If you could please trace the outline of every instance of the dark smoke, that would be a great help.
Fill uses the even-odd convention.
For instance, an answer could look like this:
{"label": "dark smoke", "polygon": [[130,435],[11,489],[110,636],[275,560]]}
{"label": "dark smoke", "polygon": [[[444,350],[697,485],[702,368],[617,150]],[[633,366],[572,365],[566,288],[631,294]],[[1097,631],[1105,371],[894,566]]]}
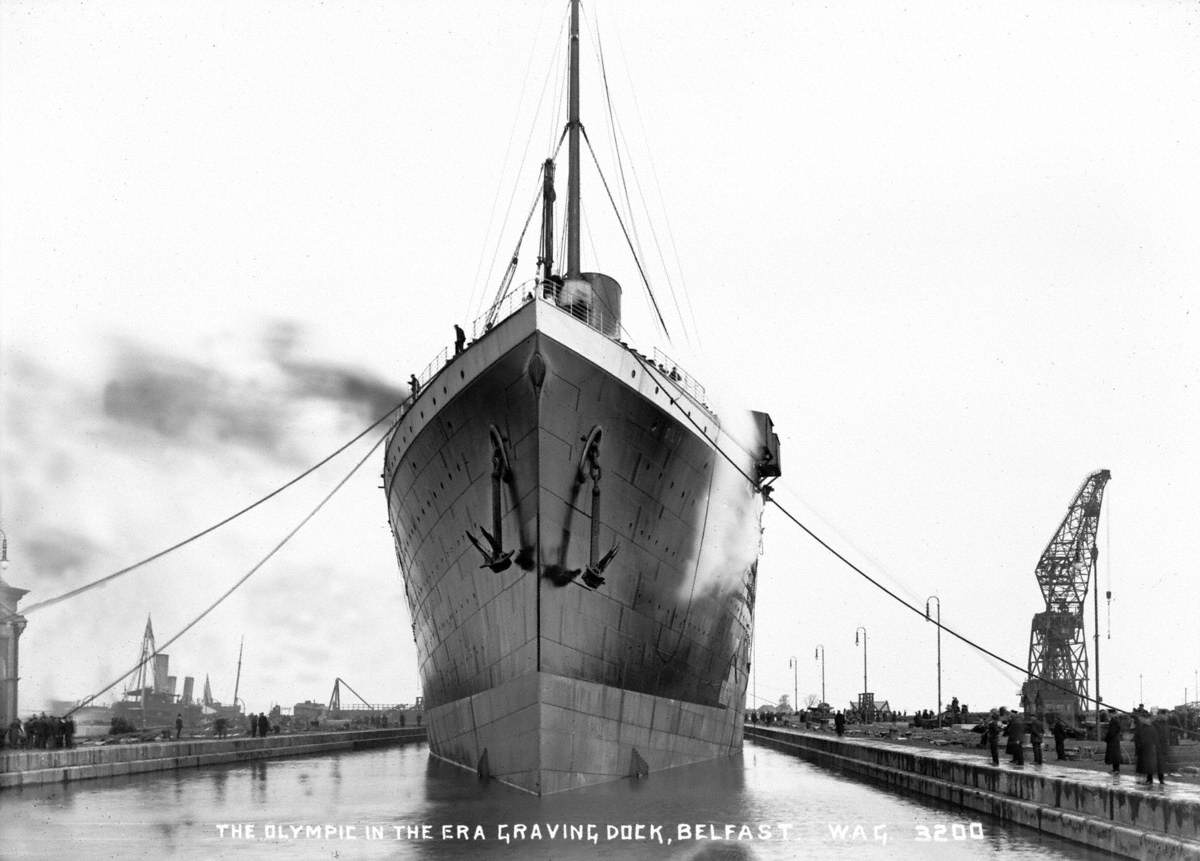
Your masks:
{"label": "dark smoke", "polygon": [[139,346],[120,344],[116,371],[104,388],[103,409],[105,414],[116,421],[143,427],[170,438],[199,442],[205,439],[243,444],[273,452],[278,443],[282,404],[278,395],[233,379],[221,372],[185,359],[157,354]]}
{"label": "dark smoke", "polygon": [[258,348],[267,355],[274,372],[266,380],[240,379],[220,369],[125,342],[118,342],[116,366],[104,389],[103,408],[106,415],[119,422],[151,430],[167,438],[195,442],[234,443],[277,454],[295,401],[306,399],[322,400],[351,412],[358,418],[371,421],[390,411],[407,393],[360,369],[338,363],[303,358],[303,332],[293,323],[276,323],[267,329]]}
{"label": "dark smoke", "polygon": [[298,358],[296,354],[303,351],[303,333],[295,322],[277,322],[268,329],[264,339],[269,355],[289,381],[291,393],[297,396],[323,399],[344,405],[361,413],[362,417],[374,419],[388,412],[406,396],[407,392],[386,383],[374,375],[346,365]]}

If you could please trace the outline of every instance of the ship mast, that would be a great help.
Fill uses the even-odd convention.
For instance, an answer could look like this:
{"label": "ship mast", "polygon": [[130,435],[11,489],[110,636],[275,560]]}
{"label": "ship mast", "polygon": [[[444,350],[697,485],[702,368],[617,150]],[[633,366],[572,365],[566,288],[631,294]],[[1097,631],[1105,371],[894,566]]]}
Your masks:
{"label": "ship mast", "polygon": [[580,277],[580,157],[579,82],[579,0],[571,0],[569,121],[568,126],[569,142],[568,217],[567,236],[568,242],[566,279],[576,279]]}
{"label": "ship mast", "polygon": [[237,666],[237,670],[235,682],[235,688],[233,702],[234,709],[236,714],[238,699],[238,695],[240,684],[240,675],[241,671],[244,642],[244,635],[239,646],[239,657]]}

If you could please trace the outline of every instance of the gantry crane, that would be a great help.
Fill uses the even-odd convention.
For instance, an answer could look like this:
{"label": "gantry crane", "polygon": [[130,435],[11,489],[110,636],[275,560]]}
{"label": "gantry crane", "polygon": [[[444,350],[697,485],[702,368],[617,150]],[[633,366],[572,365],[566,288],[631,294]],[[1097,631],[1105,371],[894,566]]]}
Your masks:
{"label": "gantry crane", "polygon": [[[1084,631],[1084,604],[1090,581],[1094,578],[1098,554],[1096,539],[1104,489],[1111,476],[1109,470],[1099,470],[1086,477],[1057,531],[1043,552],[1035,573],[1045,601],[1045,610],[1034,615],[1031,630],[1027,679],[1022,688],[1023,705],[1040,713],[1061,714],[1066,721],[1077,724],[1088,697],[1088,661]],[[1098,680],[1098,619],[1095,660]]]}

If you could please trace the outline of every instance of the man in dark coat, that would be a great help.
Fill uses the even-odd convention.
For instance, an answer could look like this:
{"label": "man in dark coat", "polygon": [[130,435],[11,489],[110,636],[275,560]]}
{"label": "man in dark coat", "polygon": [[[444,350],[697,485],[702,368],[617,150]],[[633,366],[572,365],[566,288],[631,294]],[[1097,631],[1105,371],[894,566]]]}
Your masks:
{"label": "man in dark coat", "polygon": [[1012,763],[1019,766],[1024,766],[1023,741],[1026,728],[1024,714],[1018,711],[1013,713],[1005,731],[1008,738],[1007,750],[1012,756]]}
{"label": "man in dark coat", "polygon": [[176,740],[180,739],[182,730],[184,723],[181,713],[177,713],[177,716],[175,720],[175,736]]}
{"label": "man in dark coat", "polygon": [[1052,733],[1055,743],[1056,756],[1059,761],[1065,758],[1065,740],[1067,733],[1066,727],[1060,715],[1056,719],[1052,729]]}
{"label": "man in dark coat", "polygon": [[1105,763],[1112,766],[1112,774],[1118,775],[1121,762],[1121,753],[1120,744],[1122,732],[1121,722],[1115,711],[1110,709],[1108,725],[1105,736],[1106,747],[1105,752]]}
{"label": "man in dark coat", "polygon": [[1044,725],[1041,713],[1031,717],[1029,724],[1029,730],[1030,740],[1034,758],[1035,765],[1043,765],[1042,747],[1044,734]]}
{"label": "man in dark coat", "polygon": [[1145,784],[1152,784],[1154,776],[1158,769],[1158,762],[1157,751],[1158,743],[1157,734],[1147,715],[1135,715],[1134,741],[1137,773],[1145,775]]}
{"label": "man in dark coat", "polygon": [[984,737],[987,743],[993,763],[993,765],[999,766],[999,738],[1001,731],[998,714],[996,710],[992,710],[985,726]]}
{"label": "man in dark coat", "polygon": [[845,717],[842,711],[840,710],[836,712],[834,721],[835,725],[835,729],[838,736],[844,735],[845,729]]}
{"label": "man in dark coat", "polygon": [[256,714],[251,713],[248,718],[250,733],[252,738],[256,737],[258,732],[258,722]]}
{"label": "man in dark coat", "polygon": [[1165,784],[1165,773],[1168,762],[1169,734],[1166,710],[1160,710],[1157,716],[1153,721],[1157,742],[1157,775],[1160,786]]}
{"label": "man in dark coat", "polygon": [[259,735],[264,738],[268,735],[270,728],[270,723],[266,713],[260,713],[258,720]]}

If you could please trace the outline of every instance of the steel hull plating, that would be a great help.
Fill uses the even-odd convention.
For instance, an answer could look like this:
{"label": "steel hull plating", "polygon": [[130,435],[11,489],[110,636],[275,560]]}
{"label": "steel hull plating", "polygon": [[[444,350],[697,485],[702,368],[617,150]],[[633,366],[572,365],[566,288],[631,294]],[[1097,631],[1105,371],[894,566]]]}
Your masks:
{"label": "steel hull plating", "polygon": [[[661,370],[547,302],[531,301],[454,359],[425,387],[389,441],[384,468],[389,514],[414,626],[432,750],[436,754],[535,793],[547,793],[715,757],[740,748],[762,501],[748,477],[760,440],[731,437],[712,413],[683,394]],[[739,461],[736,469],[717,448]]]}

